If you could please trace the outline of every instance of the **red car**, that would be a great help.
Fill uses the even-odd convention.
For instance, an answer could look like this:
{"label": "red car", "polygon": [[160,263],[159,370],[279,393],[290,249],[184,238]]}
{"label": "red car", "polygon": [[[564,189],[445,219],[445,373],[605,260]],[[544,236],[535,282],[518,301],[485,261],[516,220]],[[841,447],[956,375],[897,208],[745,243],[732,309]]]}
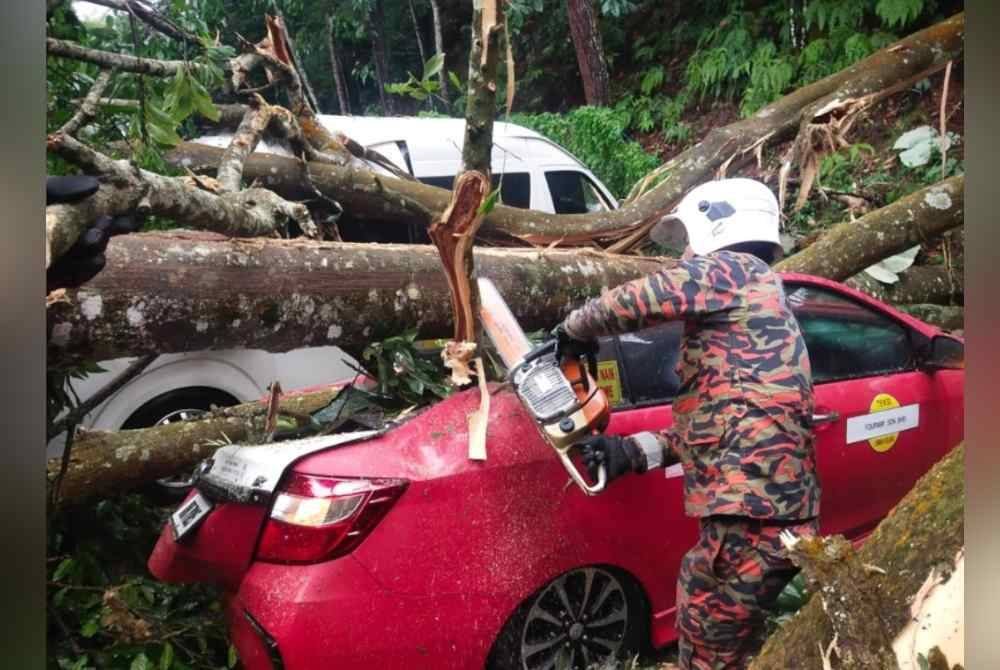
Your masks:
{"label": "red car", "polygon": [[[467,414],[479,405],[478,391],[462,392],[385,432],[310,438],[273,447],[225,447],[205,466],[197,487],[164,530],[148,564],[160,580],[217,582],[227,592],[227,616],[232,638],[246,670],[325,670],[337,668],[495,668],[531,670],[556,667],[557,656],[577,669],[626,650],[674,641],[675,585],[680,559],[696,539],[696,520],[683,516],[680,466],[618,480],[599,496],[587,497],[576,488],[514,395],[506,390],[493,395],[486,461],[468,460]],[[815,430],[823,490],[822,531],[861,540],[927,469],[963,438],[963,342],[838,283],[787,273],[786,290],[805,334],[816,386]],[[598,373],[615,406],[609,432],[624,434],[669,426],[679,326],[670,324],[604,341]]]}

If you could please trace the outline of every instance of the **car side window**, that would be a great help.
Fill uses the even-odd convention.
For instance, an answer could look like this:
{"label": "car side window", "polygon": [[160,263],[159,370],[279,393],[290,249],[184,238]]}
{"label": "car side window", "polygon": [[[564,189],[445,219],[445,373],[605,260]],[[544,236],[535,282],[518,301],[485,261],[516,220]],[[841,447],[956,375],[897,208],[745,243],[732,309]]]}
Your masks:
{"label": "car side window", "polygon": [[[497,174],[492,175],[492,185],[494,189],[501,185],[500,201],[505,205],[518,208],[529,209],[531,192],[530,179],[530,173],[506,173],[501,176]],[[453,188],[454,176],[433,176],[417,178],[420,182],[450,190]]]}
{"label": "car side window", "polygon": [[615,337],[600,338],[601,347],[598,356],[597,382],[607,393],[613,408],[669,403],[677,393],[680,383],[676,370],[683,327],[682,322],[672,322]]}
{"label": "car side window", "polygon": [[545,175],[552,199],[555,213],[560,214],[583,214],[602,211],[608,211],[608,207],[596,186],[582,173],[575,171],[548,171]]}
{"label": "car side window", "polygon": [[803,286],[796,287],[788,286],[787,291],[788,301],[797,319],[805,340],[811,364],[813,380],[817,383],[877,375],[913,369],[916,361],[914,349],[907,329],[889,317],[871,308],[828,290]]}

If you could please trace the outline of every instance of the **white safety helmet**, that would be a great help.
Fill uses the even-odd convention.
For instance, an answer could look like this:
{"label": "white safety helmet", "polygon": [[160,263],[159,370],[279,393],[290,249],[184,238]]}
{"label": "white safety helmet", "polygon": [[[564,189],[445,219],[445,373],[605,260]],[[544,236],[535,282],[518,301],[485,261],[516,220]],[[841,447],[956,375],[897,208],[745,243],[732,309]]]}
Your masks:
{"label": "white safety helmet", "polygon": [[681,250],[687,244],[696,255],[704,255],[735,244],[746,242],[769,242],[780,246],[778,202],[770,188],[760,181],[746,178],[730,178],[704,183],[691,190],[672,212],[655,225],[649,234],[655,243]]}

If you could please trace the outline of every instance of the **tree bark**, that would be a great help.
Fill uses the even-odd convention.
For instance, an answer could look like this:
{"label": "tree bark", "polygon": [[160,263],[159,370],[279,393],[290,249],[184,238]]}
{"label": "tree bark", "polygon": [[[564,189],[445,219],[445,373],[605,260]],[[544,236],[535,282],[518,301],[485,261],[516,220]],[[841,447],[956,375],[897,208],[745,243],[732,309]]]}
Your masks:
{"label": "tree bark", "polygon": [[775,268],[781,271],[806,273],[836,280],[844,280],[887,257],[962,225],[964,220],[964,176],[955,176],[902,198],[887,206],[869,213],[855,221],[841,223],[826,231],[817,241],[798,253],[776,264]]}
{"label": "tree bark", "polygon": [[335,39],[333,17],[331,13],[327,18],[328,46],[329,55],[332,73],[334,78],[336,93],[341,114],[346,115],[351,114],[350,100],[341,63],[337,53]]}
{"label": "tree bark", "polygon": [[122,12],[131,13],[148,25],[169,38],[184,42],[189,46],[200,50],[204,47],[197,36],[183,29],[157,10],[143,2],[132,0],[88,0],[88,2]]}
{"label": "tree bark", "polygon": [[[295,240],[228,240],[213,234],[184,231],[171,234],[145,233],[114,237],[107,246],[107,267],[84,287],[51,294],[48,302],[49,366],[60,366],[76,360],[104,360],[121,356],[238,347],[285,351],[305,346],[336,345],[357,356],[367,344],[416,326],[422,338],[449,337],[454,333],[448,288],[436,249],[426,245],[373,245]],[[603,290],[655,270],[663,259],[609,255],[597,251],[476,249],[474,261],[479,273],[494,280],[527,331],[552,326],[575,306]]]}
{"label": "tree bark", "polygon": [[955,331],[964,329],[964,307],[950,305],[924,304],[896,305],[899,309],[926,322],[946,330]]}
{"label": "tree bark", "polygon": [[962,299],[963,282],[961,276],[950,272],[943,266],[914,266],[899,275],[899,281],[894,284],[884,284],[862,272],[844,282],[849,286],[864,292],[884,302],[901,305],[923,303],[932,303],[940,305],[953,303]]}
{"label": "tree bark", "polygon": [[[127,491],[143,484],[189,470],[199,461],[210,456],[221,444],[208,444],[214,440],[245,441],[262,432],[263,420],[267,410],[266,402],[256,401],[214,411],[198,420],[177,422],[145,429],[114,431],[82,431],[77,435],[67,469],[59,487],[58,506],[66,506]],[[326,406],[337,394],[336,388],[313,393],[287,397],[280,402],[281,411],[308,415]],[[47,463],[47,480],[50,487],[60,472],[61,458],[52,458]]]}
{"label": "tree bark", "polygon": [[610,104],[609,75],[593,0],[566,0],[567,9],[571,33],[575,49],[587,105],[594,106],[606,106]]}
{"label": "tree bark", "polygon": [[491,174],[491,165],[493,126],[496,113],[496,74],[500,39],[503,29],[502,0],[484,0],[482,8],[473,10],[466,109],[465,117],[466,122],[462,153],[464,170],[481,172],[489,178]]}
{"label": "tree bark", "polygon": [[[910,36],[843,71],[799,89],[758,112],[754,116],[710,132],[705,140],[669,160],[634,189],[631,200],[613,212],[582,215],[558,215],[498,206],[486,218],[481,232],[485,235],[514,238],[539,244],[560,241],[564,244],[621,238],[662,217],[687,190],[715,176],[719,169],[736,158],[751,158],[758,149],[793,136],[814,102],[835,98],[864,97],[959,57],[963,51],[964,13],[955,17]],[[440,212],[447,206],[448,194],[440,189],[331,167],[309,165],[315,186],[325,195],[341,203],[352,216],[379,220],[398,219],[400,223],[414,222],[413,213],[419,210]],[[287,198],[304,197],[299,169],[291,169],[291,164],[272,157],[251,157],[245,169],[248,178],[259,177]],[[212,168],[212,148],[187,145],[180,145],[174,155],[182,160],[186,156],[203,169]],[[349,203],[363,201],[365,205],[354,211]]]}
{"label": "tree bark", "polygon": [[[912,600],[933,570],[952,568],[964,543],[964,447],[960,445],[930,470],[889,514],[864,544],[855,561],[849,551],[831,552],[831,542],[808,543],[799,553],[805,555],[807,576],[813,564],[823,590],[816,589],[809,603],[791,620],[771,636],[751,666],[751,670],[812,670],[825,667],[821,654],[838,631],[834,668],[855,669],[884,668],[884,639],[875,639],[881,631],[893,638],[910,622]],[[846,568],[839,561],[854,569],[847,574],[833,574]]]}
{"label": "tree bark", "polygon": [[388,116],[393,114],[393,102],[385,87],[389,81],[387,65],[389,57],[385,33],[385,21],[383,0],[373,0],[369,16],[369,25],[371,32],[372,55],[375,68],[375,76],[383,115]]}
{"label": "tree bark", "polygon": [[[441,23],[440,10],[438,0],[430,0],[432,10],[434,33],[435,47],[436,53],[444,55],[443,36]],[[450,103],[450,95],[448,91],[448,82],[444,66],[438,74],[440,86],[440,94],[446,103]]]}

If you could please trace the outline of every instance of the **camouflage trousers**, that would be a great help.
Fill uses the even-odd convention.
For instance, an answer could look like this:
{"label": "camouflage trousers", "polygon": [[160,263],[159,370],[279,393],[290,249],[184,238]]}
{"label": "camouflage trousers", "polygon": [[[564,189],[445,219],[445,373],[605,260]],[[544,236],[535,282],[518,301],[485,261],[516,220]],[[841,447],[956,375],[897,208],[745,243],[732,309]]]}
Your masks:
{"label": "camouflage trousers", "polygon": [[798,571],[786,556],[778,535],[784,529],[798,536],[818,535],[818,521],[781,521],[728,516],[709,516],[701,519],[699,542],[684,556],[678,581],[677,604],[677,628],[679,635],[679,663],[682,670],[734,670],[746,668],[751,658],[760,648],[764,640],[766,611],[771,608],[781,591]]}

